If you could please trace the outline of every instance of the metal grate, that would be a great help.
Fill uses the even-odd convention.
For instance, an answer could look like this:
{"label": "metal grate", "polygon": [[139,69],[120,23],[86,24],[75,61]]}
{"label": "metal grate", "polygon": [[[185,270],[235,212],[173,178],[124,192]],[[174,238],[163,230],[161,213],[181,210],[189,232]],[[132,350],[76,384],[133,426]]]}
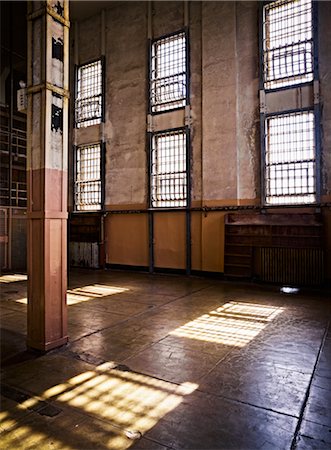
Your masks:
{"label": "metal grate", "polygon": [[171,36],[159,39],[153,42],[151,56],[150,101],[152,112],[158,112],[186,106],[187,73],[186,66],[186,34],[182,32]]}
{"label": "metal grate", "polygon": [[268,4],[264,6],[264,22],[263,27],[264,35],[263,39],[264,59],[264,74],[265,88],[269,89],[311,81],[313,78],[313,36],[312,13],[312,0],[280,0]]}
{"label": "metal grate", "polygon": [[101,148],[100,144],[78,147],[76,148],[76,169],[75,192],[75,203],[76,209],[80,211],[95,210],[101,209]]}
{"label": "metal grate", "polygon": [[314,133],[314,113],[310,111],[273,116],[266,119],[266,140],[265,171],[266,203],[271,204],[307,204],[315,202],[315,156]]}
{"label": "metal grate", "polygon": [[151,207],[185,207],[187,203],[187,181],[186,160],[187,156],[186,143],[186,133],[184,129],[180,130],[158,133],[153,135],[152,141],[151,164]]}
{"label": "metal grate", "polygon": [[102,115],[102,107],[103,95],[102,82],[102,63],[100,59],[98,61],[78,67],[77,72],[77,80],[75,108],[75,119],[77,128],[88,126],[101,123]]}
{"label": "metal grate", "polygon": [[267,282],[293,284],[296,285],[320,285],[324,280],[324,265],[323,250],[318,248],[269,248],[256,249],[260,252],[261,268],[261,279]]}

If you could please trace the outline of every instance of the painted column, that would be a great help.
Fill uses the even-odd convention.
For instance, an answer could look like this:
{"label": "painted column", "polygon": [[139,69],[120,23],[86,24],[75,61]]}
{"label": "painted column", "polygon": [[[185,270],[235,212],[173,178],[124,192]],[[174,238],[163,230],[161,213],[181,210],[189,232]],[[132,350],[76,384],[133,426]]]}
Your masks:
{"label": "painted column", "polygon": [[28,15],[28,113],[27,117],[28,145],[28,321],[27,346],[31,348],[46,351],[67,343],[67,311],[66,300],[67,278],[67,173],[69,76],[68,65],[69,35],[68,4],[67,0],[48,0],[46,1],[30,1]]}

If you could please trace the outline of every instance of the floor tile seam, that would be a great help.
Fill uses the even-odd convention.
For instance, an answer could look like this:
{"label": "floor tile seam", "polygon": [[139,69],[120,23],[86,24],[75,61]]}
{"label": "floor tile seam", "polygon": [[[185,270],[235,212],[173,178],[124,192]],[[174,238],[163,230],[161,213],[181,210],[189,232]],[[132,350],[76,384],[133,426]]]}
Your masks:
{"label": "floor tile seam", "polygon": [[[89,310],[94,310],[98,312],[101,312],[109,314],[113,314],[126,315],[126,313],[122,313],[114,311],[110,311],[103,309],[102,308],[102,307],[86,305],[83,310],[85,311],[86,310],[91,311]],[[139,305],[145,305],[152,306],[154,307],[145,308],[145,310],[151,310],[155,308],[155,305],[151,303],[134,302],[125,300],[125,301],[122,300],[123,301],[120,301],[125,303],[123,304]],[[69,307],[70,309],[70,306],[74,306],[75,305],[70,305]],[[107,301],[107,299],[106,299],[103,301]],[[69,313],[70,315],[70,311],[69,309]],[[116,306],[115,303],[114,306]]]}
{"label": "floor tile seam", "polygon": [[[314,420],[310,419],[304,419],[304,421],[312,424],[317,425],[321,427],[328,428],[326,429],[331,429],[331,424],[329,425],[323,424],[325,423],[318,422]],[[299,429],[299,434],[301,435],[305,435],[300,433],[300,431]]]}
{"label": "floor tile seam", "polygon": [[169,305],[174,302],[190,296],[193,294],[197,294],[195,293],[200,292],[210,287],[211,286],[207,286],[196,290],[196,291],[191,292],[187,294],[182,295],[171,300],[161,305],[156,306],[161,308],[167,306],[165,305]]}
{"label": "floor tile seam", "polygon": [[[164,340],[168,338],[169,337],[173,337],[172,335],[168,334],[167,335],[161,338],[157,343],[162,345],[164,346],[173,347],[179,350],[182,350],[196,353],[197,352],[207,356],[211,356],[215,355],[216,352],[215,351],[211,352],[207,352],[203,350],[200,349],[196,350],[197,349],[184,348],[179,345],[172,343],[167,344],[162,342]],[[225,356],[228,354],[227,352]]]}
{"label": "floor tile seam", "polygon": [[[24,310],[22,309],[9,307],[6,306],[5,308],[8,310],[9,310],[6,315],[11,315],[15,313],[17,314],[17,313],[21,314],[25,314],[27,313],[27,309],[25,308]],[[4,309],[0,307],[0,312],[1,310],[2,309]]]}
{"label": "floor tile seam", "polygon": [[[147,430],[145,434],[142,434],[142,439],[146,440],[152,443],[157,444],[164,447],[169,450],[177,450],[172,446],[170,446],[162,442],[148,436],[146,435],[148,434],[150,430]],[[134,448],[132,449],[134,450]],[[162,421],[162,418],[161,419]]]}
{"label": "floor tile seam", "polygon": [[70,343],[76,343],[83,339],[84,339],[98,333],[105,331],[105,330],[116,329],[116,327],[119,327],[133,319],[134,319],[143,315],[153,310],[153,311],[158,307],[151,309],[150,309],[146,311],[143,311],[126,318],[127,319],[122,320],[107,327],[101,328],[97,330],[87,334],[73,341],[70,341]]}
{"label": "floor tile seam", "polygon": [[[21,402],[15,400],[5,396],[7,398],[12,401],[17,405],[24,404],[26,401],[33,400],[41,404],[37,408],[33,409],[33,407],[25,407],[22,409],[28,412],[21,418],[26,418],[29,414],[35,413],[41,415],[40,413],[45,407],[50,406],[54,406],[54,404],[63,406],[63,403],[59,401],[55,398],[43,398],[43,394],[33,392],[30,390],[22,386],[14,386],[7,383],[5,385],[23,394],[26,394],[29,398]],[[63,408],[58,408],[60,409],[59,413],[62,413]]]}
{"label": "floor tile seam", "polygon": [[[30,416],[33,416],[33,414],[37,414],[36,412],[26,409],[27,413],[18,418],[11,417],[8,419],[11,419],[15,421],[16,423],[13,424],[8,428],[1,431],[0,432],[0,437],[5,433],[9,433],[13,431],[15,429],[13,428],[18,428],[23,425],[24,425],[24,421]],[[3,419],[1,420],[5,420],[7,419]],[[22,425],[19,424],[23,423],[22,424]]]}
{"label": "floor tile seam", "polygon": [[280,416],[284,416],[289,417],[294,419],[298,419],[300,417],[299,416],[282,411],[279,411],[272,408],[269,408],[249,402],[226,396],[227,395],[217,394],[201,389],[198,388],[196,391],[209,396],[229,401],[229,402],[243,405],[258,409],[264,411],[271,412]]}
{"label": "floor tile seam", "polygon": [[313,381],[321,355],[326,339],[327,334],[330,327],[330,320],[326,326],[324,330],[324,335],[321,341],[319,349],[314,366],[307,389],[305,395],[304,399],[302,403],[299,417],[295,431],[293,437],[290,449],[295,450],[296,448],[297,438],[298,438],[301,426],[308,403],[311,390]]}
{"label": "floor tile seam", "polygon": [[[117,323],[92,332],[77,339],[73,341],[71,341],[72,343],[76,343],[80,341],[80,340],[106,330],[109,329],[118,327],[135,318],[142,316],[147,313],[153,311],[160,310],[162,307],[182,298],[184,298],[191,294],[186,294],[183,296],[177,297],[164,304],[160,305],[157,305],[153,308],[143,311],[131,316],[124,320]],[[197,292],[207,288],[202,288],[196,291]]]}
{"label": "floor tile seam", "polygon": [[[162,340],[167,338],[170,335],[168,334],[156,341],[154,341],[144,345],[144,346],[132,355],[127,357],[128,358],[123,359],[123,363],[127,362],[126,361],[136,357],[139,356],[139,355],[150,347],[152,347],[157,344],[160,344]],[[139,371],[138,373],[140,373]]]}
{"label": "floor tile seam", "polygon": [[205,374],[198,380],[201,381],[202,381],[214,370],[223,362],[225,358],[233,352],[236,351],[236,348],[231,348],[233,349],[229,349],[229,350],[214,366]]}

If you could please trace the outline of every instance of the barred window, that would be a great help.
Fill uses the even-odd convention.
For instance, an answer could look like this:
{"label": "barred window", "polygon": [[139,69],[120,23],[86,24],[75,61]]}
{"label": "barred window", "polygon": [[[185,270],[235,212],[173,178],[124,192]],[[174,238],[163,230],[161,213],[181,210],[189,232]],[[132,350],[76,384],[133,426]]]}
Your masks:
{"label": "barred window", "polygon": [[292,85],[311,81],[313,78],[313,34],[312,11],[312,0],[279,0],[266,4],[264,7],[263,27],[264,77],[265,88],[270,89]]}
{"label": "barred window", "polygon": [[75,106],[75,119],[76,127],[79,128],[101,123],[102,119],[103,86],[102,79],[102,61],[98,59],[98,61],[83,65],[77,68],[77,80]]}
{"label": "barred window", "polygon": [[186,45],[186,36],[185,31],[177,34],[166,37],[156,40],[152,43],[151,56],[150,102],[152,112],[157,112],[169,110],[185,106],[187,94]]}
{"label": "barred window", "polygon": [[266,119],[266,162],[265,171],[266,193],[266,203],[271,204],[307,204],[316,202],[315,172],[314,113],[311,111],[302,112],[273,116]]}
{"label": "barred window", "polygon": [[101,210],[101,144],[92,144],[94,145],[81,146],[76,148],[76,168],[75,191],[75,206],[77,211],[82,211]]}
{"label": "barred window", "polygon": [[186,162],[187,158],[186,137],[185,129],[157,133],[153,135],[152,139],[151,160],[151,207],[185,207],[187,204],[187,175]]}

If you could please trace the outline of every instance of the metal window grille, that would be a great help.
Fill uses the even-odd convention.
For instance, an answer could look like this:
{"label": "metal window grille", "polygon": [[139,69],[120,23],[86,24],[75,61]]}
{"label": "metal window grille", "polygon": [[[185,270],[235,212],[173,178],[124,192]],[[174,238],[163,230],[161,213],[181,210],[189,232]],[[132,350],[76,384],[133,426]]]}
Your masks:
{"label": "metal window grille", "polygon": [[187,174],[186,165],[187,159],[186,134],[185,129],[181,130],[162,132],[154,134],[152,138],[151,163],[151,207],[185,207],[187,204]]}
{"label": "metal window grille", "polygon": [[315,164],[314,115],[312,111],[300,112],[280,115],[270,117],[266,119],[266,138],[265,173],[266,203],[271,204],[307,204],[316,202]]}
{"label": "metal window grille", "polygon": [[103,90],[102,83],[102,63],[100,59],[98,61],[78,67],[77,72],[76,101],[75,99],[75,120],[77,128],[88,126],[101,123],[102,115]]}
{"label": "metal window grille", "polygon": [[269,89],[307,82],[313,80],[313,37],[312,4],[312,0],[280,0],[268,4],[264,6],[263,42],[264,58],[264,78],[265,88]]}
{"label": "metal window grille", "polygon": [[186,106],[187,75],[186,64],[186,36],[185,31],[171,36],[159,39],[153,42],[151,52],[151,68],[150,91],[150,102],[152,112],[159,112]]}
{"label": "metal window grille", "polygon": [[77,147],[76,152],[76,169],[75,192],[75,206],[78,211],[99,210],[101,209],[101,146],[99,144]]}

